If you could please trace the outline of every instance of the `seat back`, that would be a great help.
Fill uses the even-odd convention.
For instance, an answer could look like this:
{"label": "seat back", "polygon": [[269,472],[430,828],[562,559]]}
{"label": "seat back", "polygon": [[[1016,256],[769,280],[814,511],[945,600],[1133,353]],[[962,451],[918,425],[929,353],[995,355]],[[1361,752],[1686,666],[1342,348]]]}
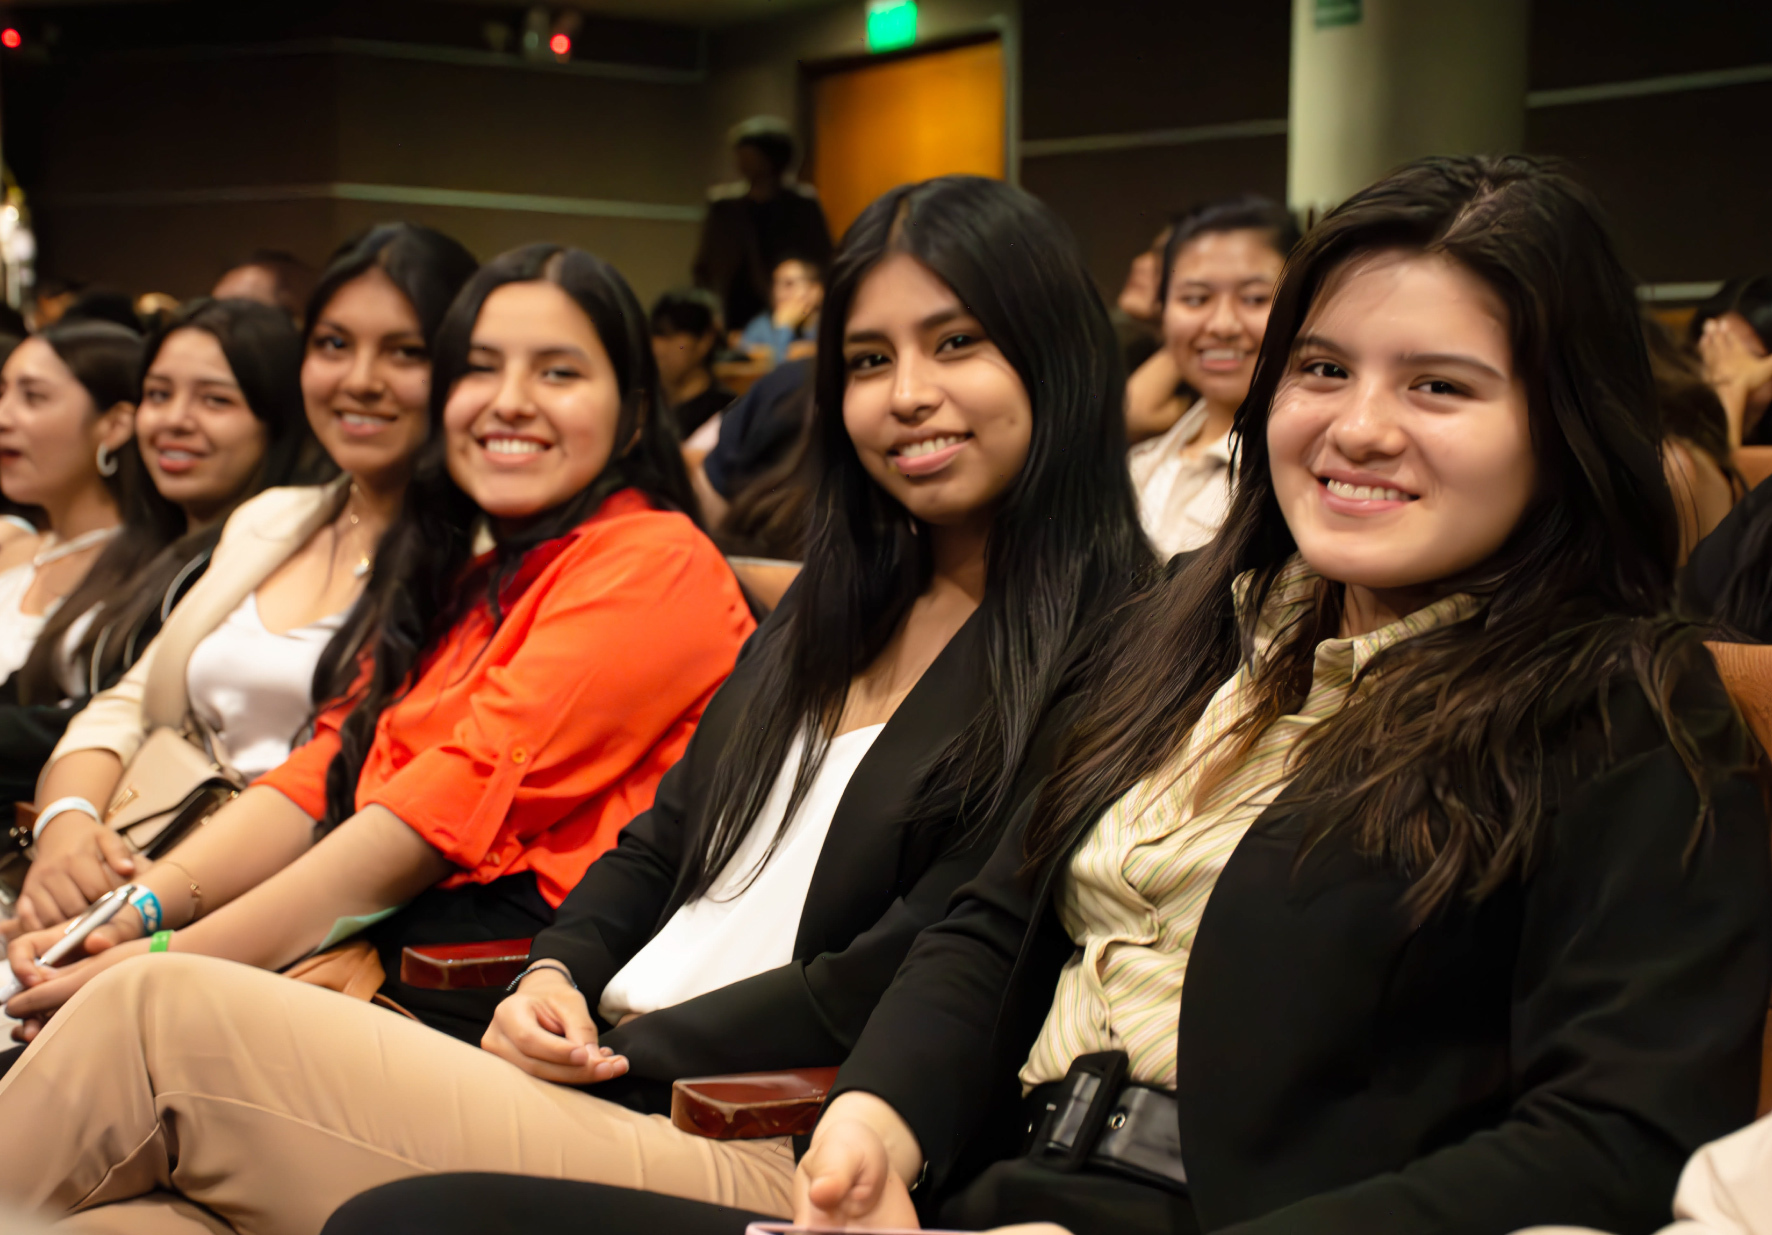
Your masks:
{"label": "seat back", "polygon": [[[1772,646],[1739,644],[1707,641],[1706,646],[1713,656],[1719,675],[1735,704],[1761,747],[1759,767],[1763,784],[1768,776],[1766,752],[1772,751]],[[1772,1011],[1770,1009],[1762,1039],[1762,1065],[1757,1112],[1761,1117],[1772,1111]]]}

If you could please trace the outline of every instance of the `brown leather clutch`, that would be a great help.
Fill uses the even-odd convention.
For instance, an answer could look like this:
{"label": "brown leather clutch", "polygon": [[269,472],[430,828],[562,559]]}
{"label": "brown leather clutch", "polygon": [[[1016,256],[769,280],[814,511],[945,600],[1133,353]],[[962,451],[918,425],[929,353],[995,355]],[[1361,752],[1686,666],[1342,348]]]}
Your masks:
{"label": "brown leather clutch", "polygon": [[681,1130],[712,1139],[748,1139],[810,1133],[837,1074],[836,1067],[824,1067],[680,1079],[673,1083],[672,1123]]}
{"label": "brown leather clutch", "polygon": [[409,987],[436,990],[456,990],[507,986],[527,965],[531,939],[510,940],[412,946],[402,949],[400,980]]}

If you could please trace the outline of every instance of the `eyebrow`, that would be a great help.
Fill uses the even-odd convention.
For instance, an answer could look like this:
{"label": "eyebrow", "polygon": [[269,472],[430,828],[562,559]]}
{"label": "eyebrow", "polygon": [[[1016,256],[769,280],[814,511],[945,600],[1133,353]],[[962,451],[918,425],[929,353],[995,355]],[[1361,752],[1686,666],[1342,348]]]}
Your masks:
{"label": "eyebrow", "polygon": [[[931,330],[960,319],[972,317],[963,307],[958,305],[940,310],[926,317],[916,325],[919,332]],[[888,337],[884,331],[875,330],[849,331],[845,336],[845,343],[875,342],[884,340]]]}
{"label": "eyebrow", "polygon": [[[1467,367],[1488,375],[1499,381],[1506,382],[1510,380],[1508,376],[1488,363],[1468,354],[1449,352],[1408,352],[1397,355],[1395,359],[1398,363],[1421,365],[1447,365]],[[1332,340],[1320,335],[1300,335],[1295,340],[1293,348],[1294,352],[1308,348],[1316,348],[1343,356],[1349,355],[1346,350]]]}

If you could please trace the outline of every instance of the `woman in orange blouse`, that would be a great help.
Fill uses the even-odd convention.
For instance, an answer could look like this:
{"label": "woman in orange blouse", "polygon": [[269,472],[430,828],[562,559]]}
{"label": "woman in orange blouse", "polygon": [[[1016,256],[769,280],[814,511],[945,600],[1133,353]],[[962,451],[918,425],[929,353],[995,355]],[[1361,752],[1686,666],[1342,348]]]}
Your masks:
{"label": "woman in orange blouse", "polygon": [[[90,959],[54,972],[35,965],[60,929],[15,940],[9,957],[30,988],[8,1006],[33,1037],[44,1017],[104,967],[145,950],[191,951],[279,969],[366,922],[390,975],[404,944],[527,936],[551,922],[554,908],[633,816],[649,807],[660,778],[676,759],[754,625],[730,569],[693,521],[691,492],[660,404],[644,314],[615,269],[582,252],[537,244],[492,261],[464,289],[437,337],[432,440],[421,455],[401,519],[381,544],[368,592],[322,660],[316,688],[328,700],[313,738],[140,879],[159,903],[124,912],[89,940]],[[383,990],[440,1029],[477,1041],[499,992],[419,993],[392,981]],[[488,532],[494,547],[476,556],[472,547]]]}

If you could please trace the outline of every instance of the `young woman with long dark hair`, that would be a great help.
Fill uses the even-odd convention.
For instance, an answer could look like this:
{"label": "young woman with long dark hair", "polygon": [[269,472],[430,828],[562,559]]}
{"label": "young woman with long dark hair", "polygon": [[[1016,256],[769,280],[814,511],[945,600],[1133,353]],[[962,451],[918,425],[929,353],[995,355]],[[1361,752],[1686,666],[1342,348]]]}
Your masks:
{"label": "young woman with long dark hair", "polygon": [[[1589,197],[1560,174],[1525,158],[1423,160],[1352,197],[1308,235],[1278,289],[1254,385],[1239,417],[1244,457],[1224,530],[1130,613],[1093,675],[1067,748],[1029,820],[949,917],[922,937],[847,1063],[802,1166],[802,1221],[913,1222],[909,1183],[939,1224],[970,1228],[1039,1217],[1089,1232],[1506,1232],[1545,1222],[1647,1231],[1660,1223],[1687,1155],[1753,1116],[1772,949],[1767,827],[1742,725],[1692,627],[1667,617],[1679,530],[1658,455],[1662,432],[1633,293]],[[1088,1074],[1120,1117],[1092,1144],[1066,1130]]]}
{"label": "young woman with long dark hair", "polygon": [[[366,923],[394,975],[405,943],[524,937],[546,926],[585,868],[650,800],[753,626],[731,572],[686,511],[692,500],[670,425],[663,420],[644,316],[614,268],[585,253],[537,244],[487,264],[461,291],[437,335],[429,437],[416,460],[400,517],[382,539],[364,596],[321,658],[316,680],[327,701],[314,736],[143,877],[161,913],[131,911],[98,938],[99,954],[58,978],[32,964],[56,933],[48,930],[15,941],[10,957],[35,988],[13,1003],[18,1015],[43,1016],[99,970],[153,946],[144,935],[179,926],[161,945],[278,969]],[[477,1039],[492,1009],[491,992],[419,993],[390,984],[405,1005],[459,1034]],[[475,551],[483,527],[495,547]]]}
{"label": "young woman with long dark hair", "polygon": [[[477,263],[458,242],[428,228],[387,223],[343,245],[314,290],[305,341],[280,311],[242,301],[216,302],[175,319],[165,335],[172,347],[231,351],[238,389],[225,390],[213,356],[207,385],[175,385],[172,371],[150,376],[141,425],[157,444],[148,452],[157,480],[201,494],[237,475],[236,487],[190,526],[149,573],[188,581],[199,559],[208,567],[175,609],[154,585],[110,607],[94,676],[112,683],[72,721],[44,768],[36,800],[45,813],[18,917],[30,930],[51,925],[73,914],[136,870],[126,844],[97,818],[147,734],[168,717],[151,715],[150,698],[204,738],[211,753],[248,781],[284,761],[313,712],[316,663],[361,591],[380,535],[397,512],[428,427],[431,343],[450,303]],[[245,408],[273,408],[263,465],[253,471],[227,447],[232,429],[251,429]],[[133,563],[152,556],[152,524],[124,533]],[[144,608],[167,623],[162,638],[142,626]],[[212,339],[204,327],[225,315],[240,319]]]}
{"label": "young woman with long dark hair", "polygon": [[[191,1038],[164,1054],[120,1046],[139,1037],[173,981],[198,1033],[261,1035],[245,1021],[271,1015],[283,1026],[256,1056],[281,1077],[309,1073],[331,1096],[233,1133],[180,1123],[181,1162],[251,1144],[252,1179],[233,1173],[215,1195],[191,1172],[189,1196],[232,1221],[279,1230],[310,1229],[365,1184],[415,1171],[479,1166],[628,1184],[786,1214],[794,1161],[787,1138],[717,1142],[680,1133],[661,1117],[679,1076],[840,1062],[914,939],[989,855],[1002,819],[1032,792],[1048,754],[1030,743],[1094,617],[1151,568],[1123,468],[1123,399],[1110,325],[1072,239],[1044,206],[1000,182],[956,176],[896,190],[871,206],[851,229],[833,275],[820,341],[819,481],[804,572],[715,699],[654,803],[588,871],[531,950],[531,967],[497,1011],[479,1052],[302,987],[177,956],[128,965],[68,1006],[0,1093],[0,1128],[25,1126],[64,1068],[114,1067],[127,1084],[184,1089],[168,1072],[209,1053]],[[130,1141],[86,1128],[35,1163],[0,1130],[0,1196],[73,1208],[80,1191],[97,1145]],[[283,1134],[319,1117],[327,1144],[361,1146],[350,1163],[283,1151]],[[319,1107],[345,1113],[356,1102],[392,1117],[343,1135]],[[268,1112],[258,1081],[239,1078],[245,1103]],[[87,1031],[123,1035],[110,1043],[65,1050]],[[316,1071],[282,1051],[315,1052]]]}

